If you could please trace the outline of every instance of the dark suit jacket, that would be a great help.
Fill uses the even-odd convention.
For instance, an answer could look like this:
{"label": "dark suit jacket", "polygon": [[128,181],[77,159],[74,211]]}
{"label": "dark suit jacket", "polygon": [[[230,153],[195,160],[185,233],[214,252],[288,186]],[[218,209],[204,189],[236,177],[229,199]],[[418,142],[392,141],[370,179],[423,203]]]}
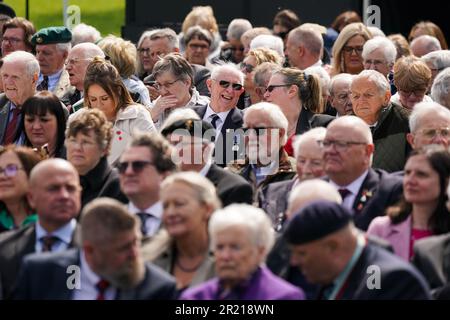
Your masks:
{"label": "dark suit jacket", "polygon": [[8,119],[10,108],[9,100],[7,98],[5,93],[1,93],[3,94],[0,94],[0,145],[2,145],[3,144],[4,136],[6,132],[6,128],[8,123]]}
{"label": "dark suit jacket", "polygon": [[253,190],[251,185],[244,179],[240,176],[224,169],[214,164],[212,164],[206,176],[214,185],[216,187],[217,193],[222,203],[223,207],[227,206],[233,203],[243,203],[252,204],[253,198]]}
{"label": "dark suit jacket", "polygon": [[335,117],[325,114],[316,114],[307,109],[303,108],[300,113],[296,128],[295,134],[297,135],[302,134],[315,127],[327,127],[329,123],[335,119]]}
{"label": "dark suit jacket", "polygon": [[[347,285],[342,293],[341,299],[350,300],[421,300],[430,299],[429,288],[423,276],[410,264],[399,257],[378,246],[368,243],[365,247],[359,259],[350,273],[348,278]],[[368,277],[375,276],[374,272],[369,270],[369,266],[378,266],[380,273],[380,288],[369,289],[367,283],[375,283]]]}
{"label": "dark suit jacket", "polygon": [[108,163],[106,157],[103,157],[94,169],[93,169],[84,176],[80,176],[80,180],[82,188],[82,208],[89,202],[98,197],[108,197],[113,198],[123,203],[127,203],[128,201],[127,197],[122,192],[120,188],[119,174],[115,168],[113,169]]}
{"label": "dark suit jacket", "polygon": [[384,215],[386,208],[397,203],[400,199],[403,191],[402,182],[402,178],[398,176],[389,174],[385,171],[378,169],[370,169],[356,197],[353,205],[354,217],[354,224],[360,229],[366,231],[370,223],[375,217]]}
{"label": "dark suit jacket", "polygon": [[[230,162],[234,161],[237,157],[236,152],[232,150],[233,144],[237,141],[232,141],[236,139],[243,141],[238,141],[239,145],[240,151],[244,151],[244,142],[242,137],[238,137],[238,132],[234,132],[238,129],[242,128],[243,124],[243,115],[242,111],[236,108],[232,108],[228,114],[221,129],[221,135],[219,135],[215,143],[217,147],[214,152],[215,163],[220,166],[224,167]],[[201,106],[199,107],[194,107],[193,109],[198,115],[202,120],[206,112],[207,106]]]}
{"label": "dark suit jacket", "polygon": [[420,270],[427,280],[430,286],[433,290],[433,296],[438,299],[450,299],[450,234],[445,234],[443,235],[429,237],[415,242],[413,262],[416,267]]}
{"label": "dark suit jacket", "polygon": [[[72,274],[66,272],[69,265],[80,265],[80,253],[79,249],[73,249],[60,252],[40,254],[33,254],[25,257],[19,276],[17,288],[12,297],[17,300],[70,300],[73,292],[66,285],[68,277]],[[145,279],[135,288],[123,291],[119,290],[116,299],[121,300],[148,300],[153,299],[162,300],[175,299],[175,294],[176,284],[173,278],[156,266],[146,263]]]}
{"label": "dark suit jacket", "polygon": [[[33,224],[26,227],[13,231],[2,233],[0,237],[0,286],[2,290],[0,298],[8,299],[16,282],[19,270],[22,264],[23,258],[26,255],[35,252],[36,235],[35,224]],[[74,247],[79,246],[80,242],[80,230],[77,225],[72,238],[72,241],[69,246]]]}

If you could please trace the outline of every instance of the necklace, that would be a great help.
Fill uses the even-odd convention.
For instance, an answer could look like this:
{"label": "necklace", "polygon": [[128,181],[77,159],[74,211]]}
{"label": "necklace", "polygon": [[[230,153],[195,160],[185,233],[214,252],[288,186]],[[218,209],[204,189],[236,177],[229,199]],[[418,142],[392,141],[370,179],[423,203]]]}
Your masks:
{"label": "necklace", "polygon": [[182,265],[179,258],[177,258],[175,262],[178,267],[184,272],[188,273],[192,273],[196,271],[200,266],[203,262],[203,259],[198,263],[192,267],[186,267]]}

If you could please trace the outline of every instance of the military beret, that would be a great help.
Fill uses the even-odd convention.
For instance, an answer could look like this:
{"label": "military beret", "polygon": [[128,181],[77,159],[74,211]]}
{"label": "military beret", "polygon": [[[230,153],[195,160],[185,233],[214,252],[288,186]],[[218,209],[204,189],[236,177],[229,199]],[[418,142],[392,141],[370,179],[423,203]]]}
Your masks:
{"label": "military beret", "polygon": [[47,44],[66,43],[72,41],[72,33],[68,28],[64,27],[47,27],[49,28],[44,28],[35,33],[31,39],[31,43],[34,45],[43,45]]}
{"label": "military beret", "polygon": [[347,209],[341,205],[330,201],[315,201],[302,208],[299,212],[294,215],[288,224],[286,229],[283,235],[289,244],[290,243],[296,245],[307,243],[316,240],[320,239],[328,235],[345,227],[352,219],[352,213]]}
{"label": "military beret", "polygon": [[195,119],[184,119],[176,121],[162,130],[161,133],[164,136],[171,134],[176,130],[180,130],[179,131],[181,135],[187,134],[191,136],[204,137],[205,134],[209,129],[212,134],[215,134],[215,130],[209,122],[203,120]]}
{"label": "military beret", "polygon": [[16,14],[13,8],[6,4],[0,3],[0,14],[3,14],[11,18],[17,17],[16,16]]}

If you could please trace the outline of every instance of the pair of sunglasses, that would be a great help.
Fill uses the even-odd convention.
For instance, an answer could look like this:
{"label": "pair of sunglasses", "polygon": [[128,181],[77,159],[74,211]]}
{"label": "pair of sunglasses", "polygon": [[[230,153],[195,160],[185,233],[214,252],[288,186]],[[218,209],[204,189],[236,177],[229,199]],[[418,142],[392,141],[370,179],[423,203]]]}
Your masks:
{"label": "pair of sunglasses", "polygon": [[[244,86],[238,83],[232,83],[228,81],[223,80],[219,80],[221,81],[218,81],[220,86],[225,89],[229,87],[231,85],[233,90],[238,91],[240,91],[243,87]],[[215,81],[217,81],[216,79]]]}
{"label": "pair of sunglasses", "polygon": [[148,165],[153,165],[153,163],[149,161],[131,161],[129,162],[120,162],[117,167],[120,174],[121,172],[121,174],[125,173],[129,166],[130,164],[134,173],[138,173],[142,172],[144,168]]}

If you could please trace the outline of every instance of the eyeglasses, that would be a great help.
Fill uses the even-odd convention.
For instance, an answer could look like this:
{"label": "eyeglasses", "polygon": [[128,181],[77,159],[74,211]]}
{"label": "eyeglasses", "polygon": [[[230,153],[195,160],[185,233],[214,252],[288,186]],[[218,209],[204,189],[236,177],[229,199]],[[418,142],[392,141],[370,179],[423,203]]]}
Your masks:
{"label": "eyeglasses", "polygon": [[221,87],[227,89],[231,84],[232,89],[236,91],[240,91],[243,87],[244,86],[238,83],[232,83],[228,81],[222,80],[218,81],[213,79],[214,81],[218,82]]}
{"label": "eyeglasses", "polygon": [[372,60],[368,59],[369,60],[364,60],[364,64],[368,66],[373,65],[377,66],[380,65],[386,64],[386,62],[382,60],[375,60],[377,59]]}
{"label": "eyeglasses", "polygon": [[448,138],[450,137],[450,129],[449,127],[446,127],[438,129],[431,128],[423,129],[421,132],[424,137],[431,139],[435,137],[439,134],[441,137]]}
{"label": "eyeglasses", "polygon": [[11,37],[3,37],[2,40],[4,42],[8,42],[12,44],[17,44],[24,41],[25,40],[17,38]]}
{"label": "eyeglasses", "polygon": [[65,66],[71,65],[75,65],[79,63],[81,61],[90,61],[93,59],[86,59],[72,58],[74,59],[70,59],[65,62]]}
{"label": "eyeglasses", "polygon": [[23,168],[15,164],[9,164],[4,167],[5,168],[0,167],[0,174],[2,174],[2,173],[7,177],[12,177],[16,176],[19,170],[23,170]]}
{"label": "eyeglasses", "polygon": [[367,143],[365,142],[346,141],[328,140],[318,140],[317,142],[319,145],[320,146],[324,148],[329,148],[333,146],[334,145],[337,150],[340,151],[344,151],[349,147],[353,145],[367,145]]}
{"label": "eyeglasses", "polygon": [[399,94],[405,97],[409,97],[414,94],[415,97],[420,97],[424,95],[426,91],[426,89],[417,89],[419,90],[408,91],[398,90]]}
{"label": "eyeglasses", "polygon": [[361,54],[363,50],[363,47],[361,46],[358,47],[344,46],[342,50],[346,53],[349,54],[351,54],[354,50],[356,54]]}
{"label": "eyeglasses", "polygon": [[294,84],[279,84],[277,85],[271,85],[267,86],[266,91],[271,92],[276,88],[281,87],[288,87]]}
{"label": "eyeglasses", "polygon": [[241,66],[241,70],[247,73],[251,73],[254,69],[255,67],[252,65],[246,63],[242,63]]}
{"label": "eyeglasses", "polygon": [[129,166],[130,164],[133,172],[138,174],[138,173],[142,172],[145,167],[149,165],[153,165],[153,163],[149,161],[133,161],[129,162],[120,162],[117,167],[118,170],[120,174],[124,174],[127,170]]}
{"label": "eyeglasses", "polygon": [[176,82],[180,80],[181,79],[175,79],[175,80],[171,82],[167,82],[163,84],[161,84],[157,82],[155,82],[153,86],[156,90],[160,91],[163,88],[167,89],[166,90],[170,89],[171,86]]}
{"label": "eyeglasses", "polygon": [[96,145],[96,143],[88,140],[84,140],[78,141],[74,138],[69,138],[66,142],[67,146],[73,147],[77,144],[80,148],[84,150],[88,148],[92,147]]}
{"label": "eyeglasses", "polygon": [[197,44],[191,43],[187,46],[190,48],[194,50],[200,49],[203,50],[209,49],[209,46],[205,44]]}

